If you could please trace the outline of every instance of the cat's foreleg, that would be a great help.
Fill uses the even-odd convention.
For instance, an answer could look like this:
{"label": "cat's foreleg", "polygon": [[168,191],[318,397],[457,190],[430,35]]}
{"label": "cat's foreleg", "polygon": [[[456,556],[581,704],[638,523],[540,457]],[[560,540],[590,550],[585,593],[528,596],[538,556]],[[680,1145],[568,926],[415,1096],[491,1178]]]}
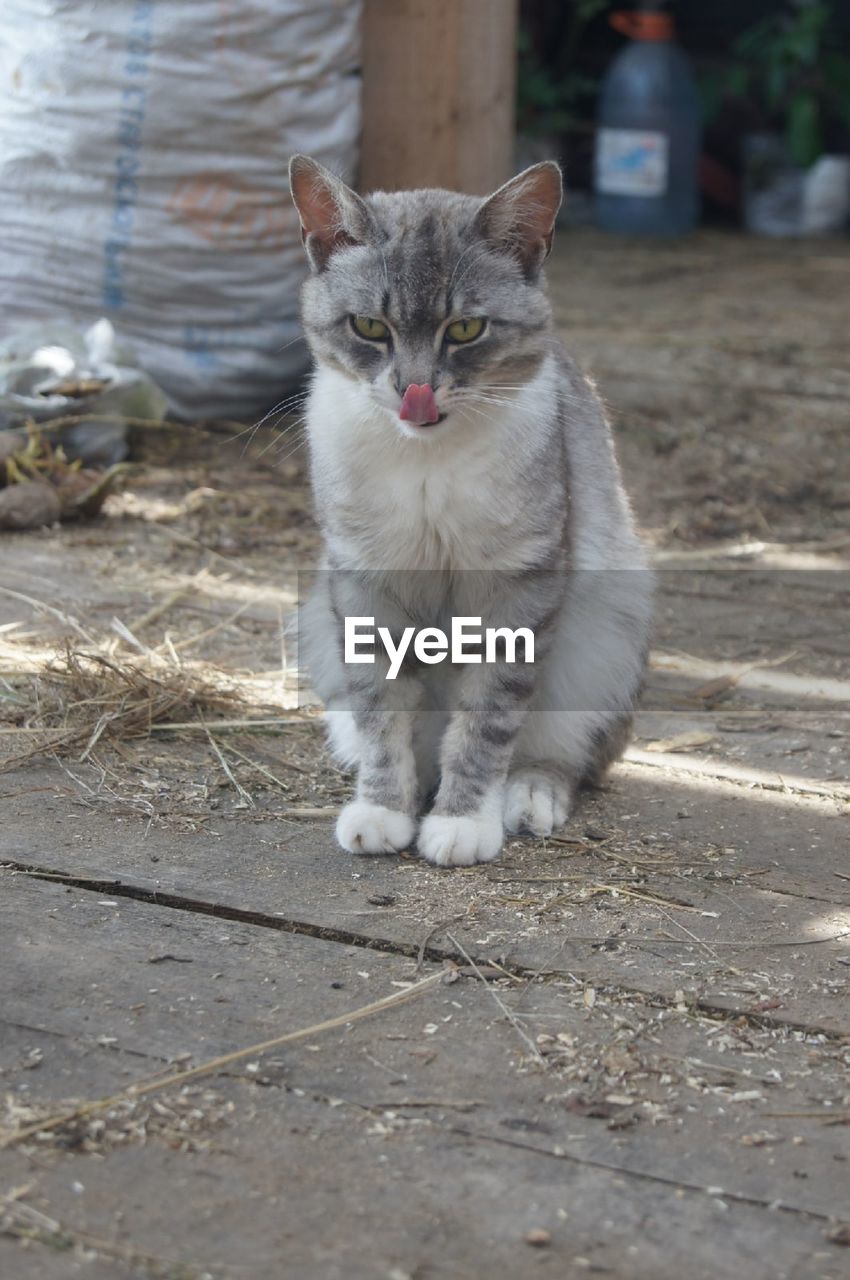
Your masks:
{"label": "cat's foreleg", "polygon": [[[561,575],[549,571],[521,575],[477,575],[465,581],[465,607],[483,615],[487,633],[502,636],[491,659],[462,668],[457,698],[442,744],[440,785],[430,814],[422,821],[418,841],[419,852],[435,865],[469,865],[493,860],[501,850],[504,836],[503,816],[505,784],[515,747],[535,691],[541,664],[552,644],[562,595]],[[532,644],[523,639],[520,657],[519,632],[530,633]],[[512,645],[505,635],[514,633]]]}
{"label": "cat's foreleg", "polygon": [[597,783],[611,763],[622,754],[629,737],[634,709],[644,676],[652,605],[652,580],[645,568],[617,571],[601,571],[572,575],[569,598],[559,617],[549,657],[537,683],[534,699],[516,746],[505,796],[505,824],[508,831],[547,836],[567,819],[580,786]]}
{"label": "cat's foreleg", "polygon": [[338,841],[348,852],[372,854],[404,850],[413,842],[417,806],[417,782],[413,740],[413,717],[421,690],[412,678],[400,678],[391,682],[385,679],[380,665],[375,665],[368,674],[350,678],[349,701],[359,743],[359,765],[355,798],[344,807],[338,819],[336,831]]}
{"label": "cat's foreleg", "polygon": [[501,850],[503,839],[503,790],[515,741],[520,730],[534,686],[534,667],[491,666],[472,667],[462,678],[460,703],[450,720],[441,748],[441,779],[432,810],[422,823],[417,846],[425,859],[439,866],[466,865],[493,860]]}

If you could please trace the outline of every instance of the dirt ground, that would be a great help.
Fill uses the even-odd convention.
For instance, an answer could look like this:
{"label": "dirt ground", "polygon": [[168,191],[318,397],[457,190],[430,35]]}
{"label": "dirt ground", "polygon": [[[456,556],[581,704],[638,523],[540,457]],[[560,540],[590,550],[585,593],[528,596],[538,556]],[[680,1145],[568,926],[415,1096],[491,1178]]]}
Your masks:
{"label": "dirt ground", "polygon": [[779,244],[705,233],[681,245],[637,245],[578,231],[562,236],[549,273],[560,326],[610,402],[628,487],[659,569],[657,622],[648,687],[629,753],[555,839],[512,841],[495,865],[440,873],[410,856],[352,860],[333,844],[333,820],[352,783],[330,763],[281,629],[316,553],[297,414],[237,438],[234,426],[135,432],[136,465],[96,522],[9,536],[0,543],[0,954],[0,1274],[7,1280],[131,1277],[372,1280],[490,1280],[597,1275],[634,1280],[835,1280],[850,1275],[850,479],[849,254],[845,243]]}

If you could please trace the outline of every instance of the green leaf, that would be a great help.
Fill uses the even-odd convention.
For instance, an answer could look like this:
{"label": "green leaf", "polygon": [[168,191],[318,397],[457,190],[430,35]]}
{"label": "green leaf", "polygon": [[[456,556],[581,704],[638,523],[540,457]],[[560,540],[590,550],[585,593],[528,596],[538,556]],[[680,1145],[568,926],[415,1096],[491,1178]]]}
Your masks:
{"label": "green leaf", "polygon": [[573,101],[582,95],[594,94],[599,86],[596,78],[578,73],[570,73],[562,79],[563,97],[565,101]]}
{"label": "green leaf", "polygon": [[746,96],[749,87],[751,74],[750,69],[742,64],[731,68],[728,74],[727,81],[728,92],[732,96],[738,98],[742,98]]}
{"label": "green leaf", "polygon": [[709,72],[700,77],[698,85],[702,103],[703,117],[709,124],[716,118],[724,97],[723,86],[720,75],[715,72]]}
{"label": "green leaf", "polygon": [[608,8],[609,0],[576,0],[576,8],[578,20],[582,23],[590,22],[594,18]]}
{"label": "green leaf", "polygon": [[830,18],[830,5],[822,3],[813,3],[799,10],[797,19],[789,34],[789,48],[797,59],[808,65],[812,65],[818,58],[821,40]]}
{"label": "green leaf", "polygon": [[754,60],[758,60],[764,56],[765,51],[775,39],[778,32],[776,17],[771,16],[756,23],[741,33],[733,43],[732,49],[735,55],[745,57],[753,55]]}
{"label": "green leaf", "polygon": [[826,87],[837,102],[850,106],[850,59],[837,52],[825,52],[821,58],[820,67],[822,77]]}
{"label": "green leaf", "polygon": [[782,62],[778,61],[770,66],[767,71],[765,86],[766,102],[771,109],[775,110],[781,106],[785,94],[787,82],[786,68]]}
{"label": "green leaf", "polygon": [[794,96],[789,103],[787,129],[786,133],[788,148],[794,163],[807,169],[822,153],[823,148],[820,113],[820,107],[816,97],[810,93],[801,92]]}

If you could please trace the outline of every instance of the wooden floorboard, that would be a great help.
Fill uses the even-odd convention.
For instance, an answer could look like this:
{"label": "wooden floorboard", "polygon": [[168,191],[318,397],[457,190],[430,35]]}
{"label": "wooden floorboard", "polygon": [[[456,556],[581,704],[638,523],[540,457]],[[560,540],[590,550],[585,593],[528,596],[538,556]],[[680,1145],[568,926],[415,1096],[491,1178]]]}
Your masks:
{"label": "wooden floorboard", "polygon": [[[495,993],[476,978],[464,976],[371,1019],[235,1065],[190,1086],[202,1120],[186,1137],[170,1123],[114,1143],[107,1134],[69,1141],[69,1128],[0,1152],[4,1188],[31,1186],[23,1202],[61,1224],[62,1237],[113,1241],[117,1274],[142,1259],[273,1277],[284,1247],[291,1274],[389,1275],[394,1265],[409,1274],[474,1276],[483,1250],[494,1275],[561,1273],[579,1257],[616,1274],[675,1276],[715,1277],[738,1256],[754,1277],[775,1277],[793,1258],[796,1277],[831,1276],[824,1233],[843,1207],[844,1128],[804,1117],[842,1094],[842,1049],[811,1036],[804,1064],[793,1033],[723,1026],[684,1009],[671,1012],[602,994],[588,1007],[583,991],[560,979],[504,985]],[[0,1065],[17,1104],[64,1110],[72,1099],[115,1093],[174,1064],[175,1068],[355,1009],[414,977],[414,963],[404,957],[220,920],[21,877],[0,907],[3,937],[16,937],[2,969]],[[551,1232],[544,1263],[523,1239],[534,1228]],[[172,1086],[159,1094],[167,1114],[179,1092]],[[535,1064],[520,1030],[545,1052]],[[337,1229],[329,1236],[322,1224],[332,1212]]]}
{"label": "wooden floorboard", "polygon": [[[626,484],[657,561],[657,608],[647,688],[631,749],[602,791],[586,795],[557,841],[511,841],[493,866],[441,873],[411,856],[354,860],[336,848],[332,820],[352,781],[328,765],[315,724],[247,734],[214,729],[250,799],[236,791],[198,721],[186,732],[101,739],[84,761],[82,746],[54,761],[47,753],[0,773],[0,1091],[6,1137],[31,1119],[352,1010],[443,968],[456,978],[375,1017],[240,1060],[189,1085],[113,1111],[102,1130],[75,1122],[0,1150],[0,1277],[4,1280],[246,1280],[505,1280],[597,1274],[625,1280],[842,1280],[846,1275],[850,1013],[850,494],[838,463],[847,436],[846,293],[834,285],[848,258],[840,243],[782,244],[702,233],[685,245],[631,245],[572,231],[549,260],[557,320],[613,407]],[[248,443],[229,435],[153,432],[134,441],[144,457],[97,522],[4,536],[0,583],[0,768],[29,747],[66,642],[127,660],[114,618],[163,655],[173,641],[189,676],[239,688],[238,718],[293,715],[293,684],[283,677],[279,619],[292,607],[298,572],[317,560],[303,457],[271,436]],[[502,965],[483,982],[463,971],[467,958]],[[537,1249],[524,1241],[532,1229],[550,1233]]]}
{"label": "wooden floorboard", "polygon": [[[444,875],[411,858],[351,858],[334,846],[330,823],[291,821],[278,806],[252,816],[225,813],[202,832],[182,834],[123,820],[120,845],[115,843],[115,820],[106,808],[81,808],[77,797],[42,789],[60,778],[55,765],[31,772],[32,795],[18,794],[19,822],[0,831],[0,859],[72,877],[96,877],[127,892],[171,896],[189,907],[262,916],[271,927],[290,927],[415,951],[423,944],[457,954],[448,934],[477,956],[496,956],[509,966],[568,973],[587,983],[611,983],[671,1000],[677,992],[706,1006],[842,1034],[848,1032],[847,967],[841,963],[850,951],[850,882],[840,878],[847,864],[841,815],[832,801],[676,775],[671,768],[620,767],[605,794],[591,796],[566,834],[576,845],[515,843],[494,866]],[[608,858],[604,839],[613,832],[627,832],[629,850]]]}

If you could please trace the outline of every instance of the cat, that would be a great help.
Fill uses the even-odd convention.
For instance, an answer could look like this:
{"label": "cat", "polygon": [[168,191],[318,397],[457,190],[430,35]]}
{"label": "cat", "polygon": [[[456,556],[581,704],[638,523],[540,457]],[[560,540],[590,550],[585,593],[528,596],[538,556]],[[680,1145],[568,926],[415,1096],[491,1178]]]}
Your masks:
{"label": "cat", "polygon": [[[581,786],[596,781],[625,748],[644,674],[652,609],[652,579],[622,486],[610,431],[600,399],[557,339],[542,272],[562,198],[561,169],[553,162],[536,163],[485,198],[431,189],[360,196],[317,162],[297,154],[290,163],[290,182],[310,269],[302,291],[302,323],[315,363],[305,414],[314,500],[325,543],[324,569],[302,611],[299,634],[314,688],[323,700],[330,745],[340,763],[357,770],[356,796],[341,811],[335,832],[342,847],[355,854],[401,851],[413,846],[432,865],[455,866],[491,861],[500,853],[506,832],[547,836],[566,821]],[[535,662],[509,662],[506,648],[493,662],[432,666],[406,659],[395,681],[377,649],[374,663],[342,661],[345,618],[372,618],[394,635],[407,626],[441,625],[459,615],[498,627],[532,629]]]}

